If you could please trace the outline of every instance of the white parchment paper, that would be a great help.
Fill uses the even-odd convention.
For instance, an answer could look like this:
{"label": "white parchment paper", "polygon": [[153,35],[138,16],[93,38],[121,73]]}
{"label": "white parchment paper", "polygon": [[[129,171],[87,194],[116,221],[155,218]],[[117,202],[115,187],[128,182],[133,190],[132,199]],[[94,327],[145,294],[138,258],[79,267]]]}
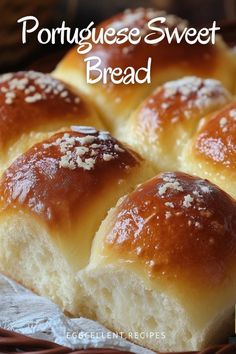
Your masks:
{"label": "white parchment paper", "polygon": [[131,351],[138,354],[153,354],[153,352],[133,344],[111,332],[96,322],[84,318],[72,319],[65,316],[56,305],[47,299],[36,295],[4,276],[0,274],[0,327],[21,333],[36,338],[44,339],[75,349],[81,349],[90,347],[99,348],[105,347],[122,349]]}

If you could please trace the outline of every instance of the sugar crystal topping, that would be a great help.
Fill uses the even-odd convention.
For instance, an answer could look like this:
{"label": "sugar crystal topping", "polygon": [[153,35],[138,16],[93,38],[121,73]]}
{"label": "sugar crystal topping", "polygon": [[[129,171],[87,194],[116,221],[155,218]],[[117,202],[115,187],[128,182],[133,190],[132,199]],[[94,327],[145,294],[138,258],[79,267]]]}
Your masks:
{"label": "sugar crystal topping", "polygon": [[[183,180],[179,178],[173,173],[168,173],[161,175],[163,183],[158,184],[157,192],[157,196],[163,200],[164,204],[167,209],[165,212],[165,218],[168,219],[173,215],[177,216],[187,212],[189,209],[194,210],[198,210],[200,216],[208,218],[211,216],[211,212],[207,209],[206,200],[206,195],[213,191],[212,187],[204,180],[196,180],[191,182],[191,186]],[[190,220],[194,218],[192,215],[189,220],[188,225],[190,226],[192,225],[196,227],[201,228],[200,220]]]}
{"label": "sugar crystal topping", "polygon": [[4,95],[6,105],[12,105],[15,101],[18,95],[23,94],[25,102],[31,104],[47,99],[57,97],[67,103],[79,104],[80,98],[73,95],[67,88],[65,84],[53,78],[49,75],[33,71],[28,71],[24,72],[12,73],[5,74],[0,76],[0,95]]}
{"label": "sugar crystal topping", "polygon": [[167,182],[160,187],[159,190],[159,195],[161,196],[165,194],[168,189],[171,189],[177,191],[183,191],[183,189],[179,182],[177,181],[172,181],[174,182],[170,181],[172,182]]}
{"label": "sugar crystal topping", "polygon": [[190,105],[189,109],[193,106],[198,108],[200,110],[205,108],[212,104],[225,104],[230,97],[230,95],[227,90],[223,87],[219,81],[212,79],[203,79],[192,76],[191,77],[187,77],[177,80],[168,82],[163,85],[164,91],[164,98],[169,99],[176,96],[176,95],[180,95],[181,101],[186,102]]}
{"label": "sugar crystal topping", "polygon": [[227,132],[228,131],[227,124],[228,122],[226,117],[222,117],[219,122],[221,128],[223,132]]}
{"label": "sugar crystal topping", "polygon": [[[81,168],[88,171],[93,169],[98,159],[107,162],[118,158],[120,154],[126,151],[110,136],[108,132],[99,131],[101,132],[92,133],[82,136],[76,136],[66,133],[55,141],[48,144],[44,144],[45,149],[49,148],[53,146],[57,146],[62,154],[59,161],[59,168],[67,168],[73,170],[77,168]],[[81,130],[91,132],[90,127],[81,127]],[[80,127],[76,127],[79,132]]]}
{"label": "sugar crystal topping", "polygon": [[229,115],[235,122],[236,120],[236,109],[231,109],[229,113]]}
{"label": "sugar crystal topping", "polygon": [[221,117],[219,121],[219,125],[223,133],[224,133],[228,132],[230,125],[229,125],[233,120],[233,123],[236,122],[236,109],[231,109],[227,115],[227,117]]}
{"label": "sugar crystal topping", "polygon": [[189,194],[185,196],[184,197],[183,206],[187,208],[188,208],[190,207],[192,202],[193,202],[194,198]]}

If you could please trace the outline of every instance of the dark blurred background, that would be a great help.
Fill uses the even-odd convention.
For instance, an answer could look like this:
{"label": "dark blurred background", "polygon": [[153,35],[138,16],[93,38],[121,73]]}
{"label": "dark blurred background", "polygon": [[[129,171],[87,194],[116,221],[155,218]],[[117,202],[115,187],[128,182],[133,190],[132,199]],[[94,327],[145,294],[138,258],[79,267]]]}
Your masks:
{"label": "dark blurred background", "polygon": [[43,71],[51,71],[57,62],[63,55],[68,50],[68,46],[52,45],[48,46],[38,44],[37,41],[30,40],[28,44],[22,46],[21,39],[21,25],[17,24],[17,20],[22,17],[28,15],[34,15],[40,20],[40,28],[45,27],[55,27],[60,26],[62,20],[65,20],[68,26],[83,28],[91,21],[97,23],[110,16],[127,8],[136,7],[154,7],[180,16],[189,20],[192,26],[200,27],[209,24],[214,20],[223,26],[223,34],[230,45],[235,44],[236,34],[236,0],[49,0],[45,1],[39,0],[0,0],[0,72],[19,70],[27,68],[32,68],[39,69]]}

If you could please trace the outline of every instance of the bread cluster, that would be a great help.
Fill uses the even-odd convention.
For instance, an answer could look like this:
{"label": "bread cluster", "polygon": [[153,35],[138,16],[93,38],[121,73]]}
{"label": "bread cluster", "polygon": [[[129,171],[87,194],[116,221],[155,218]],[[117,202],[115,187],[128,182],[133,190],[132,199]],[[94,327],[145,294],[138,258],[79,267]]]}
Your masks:
{"label": "bread cluster", "polygon": [[[199,350],[208,345],[223,341],[234,331],[234,305],[236,301],[236,199],[236,102],[234,95],[236,58],[219,36],[215,46],[161,43],[157,46],[146,46],[143,42],[136,46],[96,45],[92,50],[103,59],[103,66],[140,66],[151,55],[154,60],[151,85],[87,85],[83,57],[73,48],[58,65],[52,74],[44,74],[32,71],[5,74],[0,77],[0,271],[41,295],[49,297],[71,316],[84,316],[98,321],[110,329],[125,334],[130,340],[154,350],[167,351]],[[149,8],[126,11],[104,22],[99,26],[138,27],[146,34],[145,22],[158,14]],[[181,26],[183,20],[167,14],[167,26]]]}

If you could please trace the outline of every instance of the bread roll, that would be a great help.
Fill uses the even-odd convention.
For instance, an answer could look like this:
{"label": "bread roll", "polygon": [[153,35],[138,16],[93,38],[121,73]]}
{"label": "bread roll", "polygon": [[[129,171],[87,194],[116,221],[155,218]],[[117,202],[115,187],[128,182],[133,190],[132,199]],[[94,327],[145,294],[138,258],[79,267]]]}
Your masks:
{"label": "bread roll", "polygon": [[75,315],[79,315],[80,291],[80,285],[75,282],[75,274],[87,264],[90,254],[90,247],[95,233],[110,207],[114,205],[119,197],[132,190],[136,184],[150,176],[151,172],[148,166],[137,154],[126,148],[105,132],[98,132],[93,128],[77,127],[75,131],[62,132],[54,135],[49,139],[37,144],[19,157],[14,162],[1,177],[0,184],[0,271],[41,295],[47,296],[60,305],[63,310]]}
{"label": "bread roll", "polygon": [[[99,230],[94,240],[90,262],[87,268],[78,273],[78,278],[84,288],[85,296],[85,304],[89,310],[93,309],[95,318],[109,328],[127,335],[131,340],[146,347],[163,352],[172,351],[199,350],[207,345],[222,341],[234,331],[234,309],[236,294],[235,274],[236,240],[236,203],[230,196],[208,181],[181,173],[163,173],[138,187],[134,192],[119,200],[116,207],[111,210]],[[159,340],[154,336],[159,332]]]}
{"label": "bread roll", "polygon": [[55,79],[48,75],[32,71],[9,73],[0,76],[0,159],[1,171],[17,156],[35,143],[41,140],[50,133],[54,132],[62,128],[68,128],[72,125],[91,125],[100,128],[104,128],[100,122],[97,115],[91,105],[62,82]]}
{"label": "bread roll", "polygon": [[137,109],[117,135],[119,139],[127,143],[153,164],[156,171],[172,171],[181,169],[181,162],[182,152],[191,137],[195,132],[201,118],[207,114],[214,111],[229,102],[231,96],[227,90],[218,81],[211,79],[202,79],[195,77],[185,77],[178,80],[168,82],[156,89]]}
{"label": "bread roll", "polygon": [[[166,39],[156,45],[151,45],[146,43],[142,40],[139,44],[133,45],[128,43],[122,44],[93,44],[92,50],[86,55],[78,54],[76,47],[69,51],[56,68],[53,75],[73,85],[88,96],[93,98],[94,102],[100,111],[109,128],[112,132],[122,125],[126,119],[142,100],[148,96],[157,86],[167,81],[177,79],[187,75],[196,75],[202,77],[206,77],[219,79],[224,84],[226,88],[232,91],[234,84],[235,63],[232,53],[218,35],[215,46],[210,44],[204,45],[197,43],[193,45],[187,44],[184,40],[181,43],[173,42],[169,44]],[[101,58],[101,69],[119,67],[123,70],[128,67],[134,67],[136,70],[147,65],[148,58],[152,57],[151,84],[113,84],[111,81],[104,85],[100,82],[96,84],[87,84],[86,79],[86,72],[84,59],[93,56],[97,56]],[[127,10],[101,23],[97,29],[110,27],[118,30],[122,28],[139,28],[143,37],[152,32],[147,25],[150,20],[163,15],[168,20],[163,25],[172,30],[177,27],[179,32],[183,31],[187,24],[185,21],[173,15],[151,9],[138,8],[138,9]],[[155,23],[156,28],[160,23]],[[156,33],[156,37],[161,35]]]}
{"label": "bread roll", "polygon": [[186,146],[182,161],[182,170],[211,180],[236,199],[236,101],[203,119],[202,120],[197,132],[193,138]]}

